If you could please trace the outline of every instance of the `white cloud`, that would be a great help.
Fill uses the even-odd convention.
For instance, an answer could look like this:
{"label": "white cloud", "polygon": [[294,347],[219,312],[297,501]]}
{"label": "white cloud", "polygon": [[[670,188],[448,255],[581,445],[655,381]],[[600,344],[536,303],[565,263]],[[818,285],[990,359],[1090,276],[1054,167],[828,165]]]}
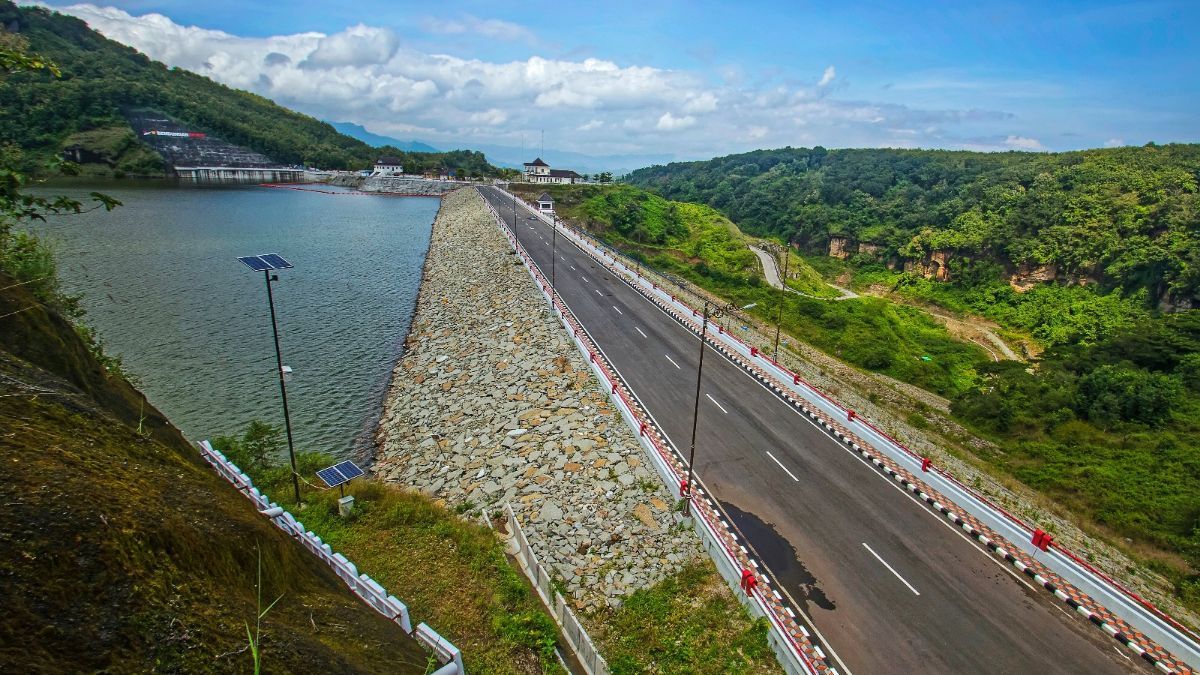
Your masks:
{"label": "white cloud", "polygon": [[389,61],[399,47],[399,38],[389,29],[371,27],[359,24],[334,35],[322,37],[318,42],[315,49],[300,63],[300,67],[327,68],[342,66],[362,66]]}
{"label": "white cloud", "polygon": [[426,32],[449,35],[462,34],[475,34],[499,40],[510,41],[522,41],[533,42],[534,34],[527,28],[515,23],[494,19],[483,19],[467,14],[456,20],[427,17],[420,21],[420,25]]}
{"label": "white cloud", "polygon": [[667,131],[675,131],[685,129],[693,126],[696,122],[696,118],[692,116],[675,117],[672,113],[668,111],[659,118],[656,125],[656,129]]}
{"label": "white cloud", "polygon": [[825,87],[832,83],[836,76],[836,72],[834,66],[830,65],[825,70],[817,86],[821,88]]}
{"label": "white cloud", "polygon": [[1045,149],[1041,142],[1036,139],[1027,137],[1012,135],[1008,135],[1003,142],[1003,145],[1011,149],[1031,151],[1041,151]]}
{"label": "white cloud", "polygon": [[[1011,114],[987,110],[921,109],[893,103],[838,99],[834,66],[830,65],[810,86],[781,85],[778,78],[742,77],[735,67],[725,67],[722,74],[619,64],[603,59],[570,60],[536,56],[500,63],[417,51],[390,28],[360,24],[330,35],[315,32],[263,37],[242,37],[219,31],[180,25],[160,14],[133,15],[119,9],[83,4],[58,9],[79,17],[110,38],[129,45],[159,61],[191,70],[233,87],[249,90],[322,119],[357,122],[378,133],[401,133],[433,143],[497,143],[512,145],[544,128],[549,146],[589,153],[671,153],[686,158],[706,157],[764,146],[805,143],[833,146],[870,146],[892,141],[900,129],[922,131],[903,135],[918,146],[965,147],[966,142],[946,141],[960,127],[978,134],[1011,118]],[[533,37],[523,26],[465,15],[451,21],[424,20],[428,32],[519,40]],[[993,148],[1043,149],[1035,139],[992,133]]]}
{"label": "white cloud", "polygon": [[1104,142],[1105,147],[1121,147],[1125,145],[1124,139],[1120,138],[1111,138]]}

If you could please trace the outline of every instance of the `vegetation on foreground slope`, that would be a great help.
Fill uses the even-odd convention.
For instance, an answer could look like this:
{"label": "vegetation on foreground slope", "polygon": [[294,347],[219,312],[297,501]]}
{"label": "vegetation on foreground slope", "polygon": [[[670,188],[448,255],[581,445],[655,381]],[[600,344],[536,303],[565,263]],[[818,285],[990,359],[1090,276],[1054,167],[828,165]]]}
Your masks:
{"label": "vegetation on foreground slope", "polygon": [[0,524],[0,601],[6,609],[0,621],[0,671],[112,671],[246,672],[251,665],[244,625],[255,623],[257,559],[261,551],[264,598],[283,597],[263,621],[262,659],[268,671],[423,672],[426,656],[402,631],[352,596],[332,572],[257,513],[247,500],[206,466],[174,427],[121,377],[110,373],[62,315],[0,270],[0,315],[7,315],[0,336],[0,421],[5,472],[0,491],[5,508]]}
{"label": "vegetation on foreground slope", "polygon": [[199,131],[206,132],[263,154],[279,162],[334,169],[360,169],[369,167],[381,155],[400,157],[407,171],[445,168],[457,170],[459,176],[493,176],[499,173],[480,153],[462,150],[443,153],[410,153],[391,147],[375,148],[336,131],[331,125],[285,108],[261,96],[233,89],[188,71],[163,65],[88,28],[83,21],[39,7],[18,7],[8,0],[0,0],[0,33],[15,26],[31,51],[58,64],[62,78],[43,72],[18,73],[0,83],[0,144],[14,144],[23,150],[29,161],[23,170],[41,169],[49,158],[58,156],[66,145],[77,143],[108,159],[114,172],[161,176],[162,164],[140,144],[120,145],[129,127],[121,111],[145,107],[160,111]]}

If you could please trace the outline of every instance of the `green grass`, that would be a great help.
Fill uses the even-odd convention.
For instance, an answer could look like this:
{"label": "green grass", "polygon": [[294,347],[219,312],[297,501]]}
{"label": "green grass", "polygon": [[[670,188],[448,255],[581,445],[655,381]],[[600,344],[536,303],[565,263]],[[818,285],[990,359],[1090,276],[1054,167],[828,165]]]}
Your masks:
{"label": "green grass", "polygon": [[696,562],[649,588],[637,591],[605,619],[606,630],[594,636],[602,653],[606,656],[611,672],[617,675],[648,672],[671,673],[779,673],[780,668],[767,642],[768,627],[764,619],[751,620],[745,609],[731,596],[732,592],[719,576],[711,562]]}
{"label": "green grass", "polygon": [[[355,496],[354,515],[343,519],[337,512],[338,491],[302,487],[305,509],[297,510],[291,499],[292,486],[285,467],[257,472],[256,483],[332,547],[407,604],[415,622],[426,622],[462,650],[467,672],[506,673],[562,672],[553,653],[557,628],[519,572],[506,559],[503,548],[491,530],[475,522],[466,521],[423,495],[364,478],[350,483],[346,493]],[[333,462],[332,458],[315,453],[303,453],[297,457],[300,475],[314,475],[316,470]]]}
{"label": "green grass", "polygon": [[90,175],[113,175],[120,177],[127,175],[150,176],[164,176],[165,165],[162,157],[152,149],[140,143],[132,129],[127,126],[109,126],[71,134],[60,144],[65,148],[77,146],[85,151],[93,161],[82,163],[81,172]]}

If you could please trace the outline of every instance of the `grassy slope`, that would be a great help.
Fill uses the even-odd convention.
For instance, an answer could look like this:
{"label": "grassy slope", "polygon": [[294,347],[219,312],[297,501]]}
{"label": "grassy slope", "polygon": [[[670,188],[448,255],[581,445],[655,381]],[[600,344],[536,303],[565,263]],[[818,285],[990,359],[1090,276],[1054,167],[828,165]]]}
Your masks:
{"label": "grassy slope", "polygon": [[602,653],[606,655],[611,671],[617,675],[645,672],[667,672],[776,673],[781,670],[766,640],[768,629],[765,619],[750,622],[744,609],[729,598],[730,590],[708,562],[691,565],[651,587],[634,593],[606,620],[606,629],[594,636]]}
{"label": "grassy slope", "polygon": [[[491,530],[478,523],[466,521],[422,495],[370,480],[357,480],[346,489],[356,498],[354,517],[345,520],[337,515],[338,491],[303,490],[308,505],[302,515],[305,525],[354,561],[360,571],[402,594],[415,619],[428,622],[463,651],[467,672],[506,673],[560,672],[552,651],[556,634],[554,624],[517,570],[506,560],[503,548]],[[269,469],[254,476],[256,483],[282,505],[291,505],[291,484],[287,470]],[[310,475],[333,460],[318,454],[299,455],[300,473]]]}
{"label": "grassy slope", "polygon": [[[546,190],[554,197],[556,211],[572,223],[584,227],[612,245],[648,261],[654,268],[683,277],[742,306],[757,302],[753,312],[765,322],[775,323],[781,294],[764,284],[755,255],[745,246],[749,240],[731,222],[709,207],[670,201],[631,186],[544,186],[517,184],[513,188],[525,199],[533,199]],[[920,310],[873,297],[835,302],[790,294],[783,300],[782,325],[785,331],[845,361],[945,395],[952,395],[969,386],[975,376],[974,366],[989,359],[980,347],[953,338],[941,324]],[[663,244],[645,244],[636,236],[640,225],[644,241],[663,233]],[[671,235],[671,208],[684,232]],[[816,273],[809,270],[807,281]]]}
{"label": "grassy slope", "polygon": [[[426,661],[418,648],[395,627],[350,595],[338,578],[259,515],[228,484],[206,467],[179,433],[125,381],[108,377],[66,321],[42,308],[19,287],[0,292],[0,314],[26,309],[7,318],[0,334],[0,367],[5,395],[0,398],[0,424],[6,471],[0,494],[5,507],[0,518],[0,600],[6,609],[0,621],[0,669],[8,672],[102,670],[113,671],[247,671],[250,665],[243,622],[254,618],[257,553],[261,548],[266,602],[284,595],[264,621],[263,659],[275,671],[322,670],[334,672],[422,671]],[[0,273],[0,287],[10,286],[12,279]]]}

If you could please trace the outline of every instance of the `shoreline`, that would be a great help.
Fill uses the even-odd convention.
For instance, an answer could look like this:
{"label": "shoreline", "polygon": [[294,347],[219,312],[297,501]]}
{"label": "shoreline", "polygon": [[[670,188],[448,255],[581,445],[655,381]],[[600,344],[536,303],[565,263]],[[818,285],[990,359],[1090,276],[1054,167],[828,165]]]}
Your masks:
{"label": "shoreline", "polygon": [[643,457],[643,451],[542,299],[474,190],[449,193],[435,220],[410,330],[390,382],[376,434],[375,476],[423,492],[467,517],[492,513],[510,503],[538,557],[561,585],[569,602],[587,614],[619,606],[626,595],[663,579],[704,554],[694,533],[675,524],[671,510],[674,500]]}

